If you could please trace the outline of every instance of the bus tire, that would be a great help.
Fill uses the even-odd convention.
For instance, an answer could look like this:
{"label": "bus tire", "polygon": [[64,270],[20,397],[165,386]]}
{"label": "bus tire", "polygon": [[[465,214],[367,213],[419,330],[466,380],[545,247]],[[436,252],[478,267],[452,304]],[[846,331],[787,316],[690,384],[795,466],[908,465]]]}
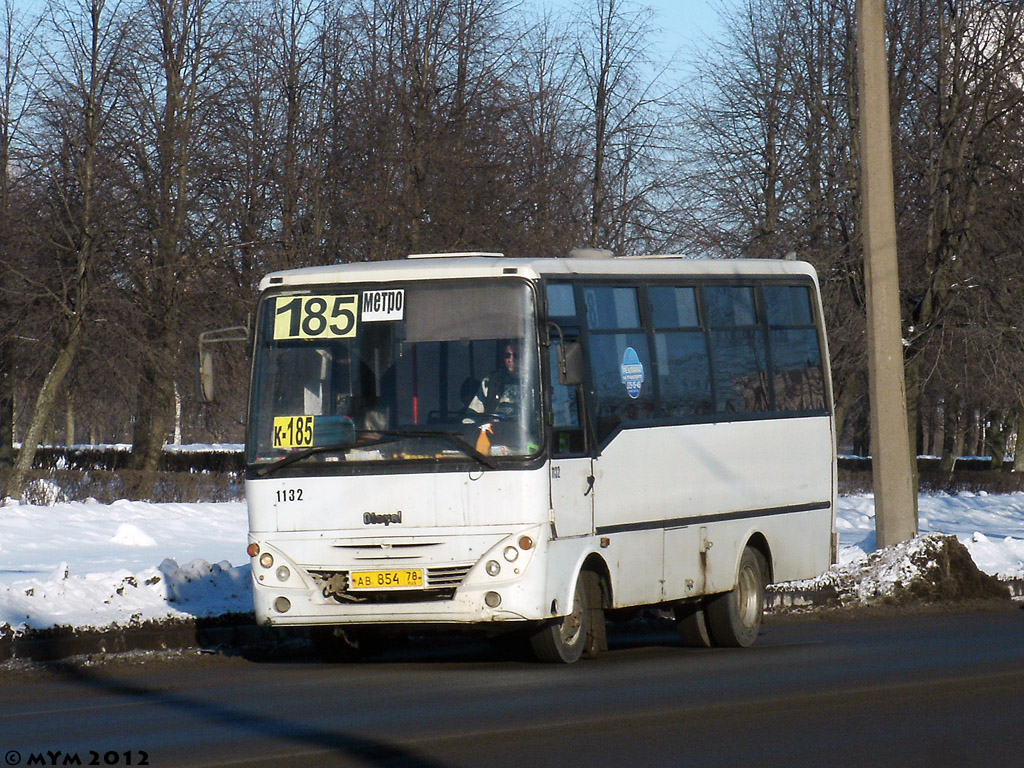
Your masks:
{"label": "bus tire", "polygon": [[706,606],[707,624],[711,639],[715,645],[731,647],[750,647],[758,636],[762,620],[766,579],[766,565],[763,554],[748,545],[744,550],[740,560],[736,586],[732,591],[711,597]]}
{"label": "bus tire", "polygon": [[591,615],[587,602],[587,591],[584,584],[583,573],[576,583],[572,611],[567,615],[543,622],[530,636],[530,646],[536,658],[543,663],[574,663],[582,656],[587,644]]}
{"label": "bus tire", "polygon": [[581,573],[580,577],[583,582],[586,595],[586,604],[589,614],[586,639],[582,656],[591,659],[608,650],[607,637],[607,627],[604,609],[603,589],[601,576],[596,572],[588,570]]}
{"label": "bus tire", "polygon": [[703,601],[699,600],[676,605],[674,609],[677,630],[684,645],[688,647],[703,648],[709,648],[714,645],[708,627]]}

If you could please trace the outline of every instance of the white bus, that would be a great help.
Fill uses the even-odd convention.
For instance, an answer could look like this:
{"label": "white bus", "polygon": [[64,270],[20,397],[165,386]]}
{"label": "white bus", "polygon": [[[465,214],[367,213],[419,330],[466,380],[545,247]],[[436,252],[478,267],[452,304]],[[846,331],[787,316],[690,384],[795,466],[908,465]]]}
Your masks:
{"label": "white bus", "polygon": [[836,467],[831,385],[817,279],[810,264],[789,260],[692,260],[679,257],[515,259],[479,253],[410,256],[407,260],[309,268],[273,273],[262,281],[255,335],[246,454],[246,482],[256,617],[263,624],[310,628],[321,652],[339,657],[372,649],[391,633],[458,627],[521,633],[542,661],[571,662],[606,648],[605,619],[642,605],[674,610],[683,641],[692,645],[748,646],[759,633],[766,583],[816,576],[834,560]]}

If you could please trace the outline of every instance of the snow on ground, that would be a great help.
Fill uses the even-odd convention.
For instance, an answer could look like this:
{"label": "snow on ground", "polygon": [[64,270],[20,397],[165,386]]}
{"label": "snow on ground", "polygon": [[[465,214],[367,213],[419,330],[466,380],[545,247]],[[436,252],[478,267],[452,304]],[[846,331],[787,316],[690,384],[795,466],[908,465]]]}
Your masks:
{"label": "snow on ground", "polygon": [[[87,502],[0,506],[0,634],[59,626],[89,627],[128,626],[153,619],[213,616],[251,610],[250,569],[244,549],[247,543],[247,517],[244,502],[187,504],[122,501],[107,505]],[[920,531],[957,535],[982,570],[1006,578],[1024,578],[1024,494],[998,495],[964,493],[920,496]],[[837,525],[840,535],[840,562],[837,568],[856,571],[876,549],[872,495],[841,497]],[[915,544],[886,555],[888,579],[904,570]]]}
{"label": "snow on ground", "polygon": [[[968,549],[981,571],[1004,578],[1024,578],[1024,493],[990,495],[984,492],[963,492],[953,495],[948,494],[920,495],[919,500],[919,529],[921,533],[939,533],[956,536]],[[873,494],[840,497],[836,526],[840,536],[840,564],[857,562],[876,550]]]}
{"label": "snow on ground", "polygon": [[179,504],[120,501],[107,505],[89,501],[57,503],[50,506],[10,505],[0,507],[0,636],[5,624],[16,631],[66,625],[81,627],[125,626],[147,620],[171,617],[208,617],[225,613],[250,611],[252,599],[248,558],[244,551],[247,543],[247,516],[244,502]]}

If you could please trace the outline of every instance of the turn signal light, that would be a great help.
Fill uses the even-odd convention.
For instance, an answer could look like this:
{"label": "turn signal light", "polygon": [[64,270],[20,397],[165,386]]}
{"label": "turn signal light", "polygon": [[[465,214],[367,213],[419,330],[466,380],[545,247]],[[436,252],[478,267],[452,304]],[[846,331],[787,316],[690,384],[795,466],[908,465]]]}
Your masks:
{"label": "turn signal light", "polygon": [[525,535],[521,536],[518,542],[520,549],[525,550],[529,550],[533,548],[534,543],[531,537]]}
{"label": "turn signal light", "polygon": [[259,554],[260,550],[259,543],[253,542],[248,545],[247,550],[247,554],[251,557],[255,557]]}

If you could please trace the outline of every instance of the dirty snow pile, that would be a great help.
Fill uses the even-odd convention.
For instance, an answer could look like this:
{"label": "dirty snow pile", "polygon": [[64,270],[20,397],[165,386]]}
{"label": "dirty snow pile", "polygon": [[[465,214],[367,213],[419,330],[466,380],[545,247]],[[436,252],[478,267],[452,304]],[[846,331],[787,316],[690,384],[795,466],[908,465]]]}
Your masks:
{"label": "dirty snow pile", "polygon": [[[1003,598],[1008,596],[1007,587],[1000,579],[979,569],[965,544],[954,536],[927,532],[911,540],[840,563],[817,578],[770,587],[769,591],[779,594],[779,604],[784,607],[806,605],[809,592],[815,597],[812,602],[842,606],[882,604],[904,604],[909,602]],[[1006,542],[1012,546],[1023,543],[1019,540]]]}
{"label": "dirty snow pile", "polygon": [[1003,594],[1004,588],[997,582],[1024,579],[1024,494],[990,495],[984,492],[964,492],[956,495],[942,494],[919,496],[919,537],[878,551],[874,526],[874,500],[872,495],[847,496],[839,499],[837,526],[840,536],[839,563],[815,579],[773,587],[772,591],[790,593],[781,597],[781,605],[800,604],[800,593],[814,593],[818,601],[825,599],[840,605],[894,603],[917,600],[982,599]]}
{"label": "dirty snow pile", "polygon": [[[142,622],[170,618],[206,617],[251,611],[250,568],[244,550],[247,543],[247,517],[244,502],[183,504],[122,501],[107,505],[93,501],[65,502],[54,492],[52,504],[0,506],[0,636],[57,626],[88,628],[137,625]],[[983,571],[1004,578],[1024,578],[1024,495],[927,495],[920,498],[920,528],[922,532],[955,535]],[[836,589],[843,579],[857,586],[851,600],[872,600],[896,583],[907,583],[909,572],[933,555],[921,555],[931,537],[923,536],[900,547],[876,554],[872,496],[844,496],[839,501],[840,564],[826,575]]]}

